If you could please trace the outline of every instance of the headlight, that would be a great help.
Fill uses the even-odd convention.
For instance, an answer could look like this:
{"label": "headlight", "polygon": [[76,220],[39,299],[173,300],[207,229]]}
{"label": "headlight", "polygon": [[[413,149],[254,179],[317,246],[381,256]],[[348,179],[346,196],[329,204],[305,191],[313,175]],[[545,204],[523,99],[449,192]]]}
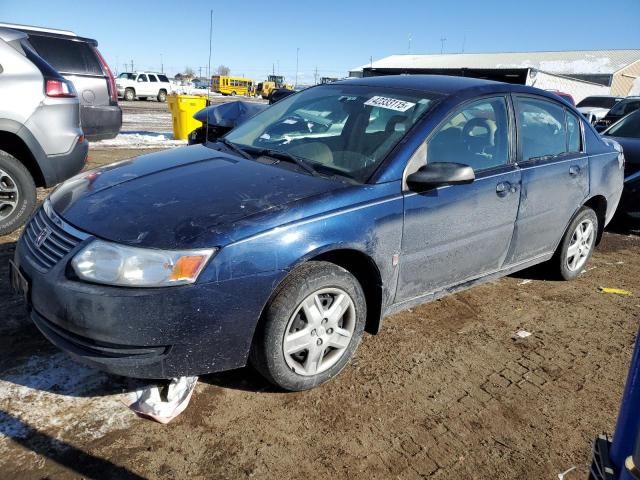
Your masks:
{"label": "headlight", "polygon": [[161,287],[194,283],[210,258],[214,255],[217,249],[211,249],[176,251],[167,251],[124,246],[100,240],[94,240],[76,255],[71,262],[72,267],[78,277],[86,281],[119,286],[146,287]]}

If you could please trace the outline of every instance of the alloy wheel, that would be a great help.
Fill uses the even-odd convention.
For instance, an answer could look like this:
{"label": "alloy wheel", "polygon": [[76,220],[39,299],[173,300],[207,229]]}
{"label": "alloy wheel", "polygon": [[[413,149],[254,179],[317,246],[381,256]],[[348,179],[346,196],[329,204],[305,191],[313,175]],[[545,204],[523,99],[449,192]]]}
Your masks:
{"label": "alloy wheel", "polygon": [[0,169],[0,220],[3,220],[7,218],[14,212],[18,205],[19,199],[19,193],[16,181],[6,172]]}
{"label": "alloy wheel", "polygon": [[594,243],[595,237],[595,230],[593,222],[589,219],[586,219],[578,224],[571,238],[566,256],[567,268],[572,271],[578,271],[583,267],[589,255]]}
{"label": "alloy wheel", "polygon": [[287,365],[298,374],[305,376],[312,376],[327,370],[337,363],[345,353],[351,341],[356,324],[356,313],[354,303],[350,296],[343,290],[338,288],[324,288],[313,293],[303,300],[292,315],[286,327],[283,342],[283,352]]}

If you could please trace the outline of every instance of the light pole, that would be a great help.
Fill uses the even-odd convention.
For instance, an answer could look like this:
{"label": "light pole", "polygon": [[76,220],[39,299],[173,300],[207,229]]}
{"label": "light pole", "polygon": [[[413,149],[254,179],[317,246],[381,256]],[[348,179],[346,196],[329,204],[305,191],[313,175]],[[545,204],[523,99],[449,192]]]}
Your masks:
{"label": "light pole", "polygon": [[296,58],[296,66],[295,83],[294,88],[297,88],[298,82],[299,61],[299,53],[300,49],[298,48],[297,47]]}

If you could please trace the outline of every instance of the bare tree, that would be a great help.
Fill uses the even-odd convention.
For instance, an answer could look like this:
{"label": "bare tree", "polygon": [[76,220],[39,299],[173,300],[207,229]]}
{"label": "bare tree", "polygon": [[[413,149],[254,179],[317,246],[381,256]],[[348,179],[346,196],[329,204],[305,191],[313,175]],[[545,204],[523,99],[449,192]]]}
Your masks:
{"label": "bare tree", "polygon": [[226,76],[230,74],[230,69],[229,67],[224,65],[220,65],[217,69],[217,74],[222,76]]}
{"label": "bare tree", "polygon": [[193,79],[195,76],[194,70],[190,67],[185,67],[185,70],[183,74],[183,78],[188,79]]}

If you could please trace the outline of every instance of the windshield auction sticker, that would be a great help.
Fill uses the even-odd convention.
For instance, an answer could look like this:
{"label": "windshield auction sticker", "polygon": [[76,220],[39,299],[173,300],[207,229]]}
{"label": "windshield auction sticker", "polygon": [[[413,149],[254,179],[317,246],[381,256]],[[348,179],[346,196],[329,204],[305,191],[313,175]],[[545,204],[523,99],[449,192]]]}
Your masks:
{"label": "windshield auction sticker", "polygon": [[383,108],[401,112],[405,112],[416,105],[413,103],[392,98],[380,96],[374,96],[366,102],[365,101],[364,105]]}

